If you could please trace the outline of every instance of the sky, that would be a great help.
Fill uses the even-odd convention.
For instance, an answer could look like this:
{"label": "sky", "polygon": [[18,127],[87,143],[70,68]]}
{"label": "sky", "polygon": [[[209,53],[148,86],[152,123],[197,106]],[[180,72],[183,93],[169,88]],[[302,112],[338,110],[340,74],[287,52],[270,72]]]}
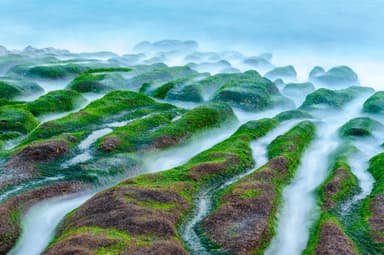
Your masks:
{"label": "sky", "polygon": [[12,49],[19,49],[29,45],[40,47],[50,46],[78,51],[110,50],[119,53],[129,52],[135,43],[143,40],[184,39],[196,40],[204,49],[217,50],[234,49],[249,52],[257,52],[268,51],[287,59],[287,62],[291,57],[317,59],[321,56],[324,62],[351,62],[360,64],[364,63],[377,68],[376,63],[384,59],[384,31],[381,26],[384,22],[384,0],[205,0],[64,0],[25,0],[21,1],[7,0],[0,0],[0,44]]}

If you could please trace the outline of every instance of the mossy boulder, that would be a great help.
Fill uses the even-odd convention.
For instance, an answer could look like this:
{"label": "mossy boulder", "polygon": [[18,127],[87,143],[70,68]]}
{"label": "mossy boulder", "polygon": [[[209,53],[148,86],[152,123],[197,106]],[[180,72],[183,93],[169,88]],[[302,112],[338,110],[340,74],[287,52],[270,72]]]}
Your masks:
{"label": "mossy boulder", "polygon": [[0,81],[0,99],[11,99],[17,96],[24,96],[42,92],[43,90],[39,85],[33,82],[22,80],[6,78],[1,78]]}
{"label": "mossy boulder", "polygon": [[318,255],[329,254],[352,255],[359,255],[361,254],[357,248],[356,245],[346,233],[341,223],[337,219],[337,218],[329,214],[323,214],[321,217],[316,230],[312,235],[312,238],[310,239],[308,247],[303,251],[302,255]]}
{"label": "mossy boulder", "polygon": [[128,68],[99,68],[97,69],[91,69],[78,75],[67,87],[68,88],[82,93],[86,93],[90,92],[97,93],[108,91],[115,89],[129,89],[128,85],[126,81],[120,73],[126,72],[130,72],[132,70]]}
{"label": "mossy boulder", "polygon": [[346,89],[334,90],[323,88],[317,90],[308,95],[303,103],[300,107],[302,109],[314,109],[324,107],[335,109],[340,109],[359,95],[372,92],[372,88],[360,87],[350,87]]}
{"label": "mossy boulder", "polygon": [[71,111],[86,101],[86,99],[79,93],[75,91],[71,90],[55,90],[57,91],[52,91],[40,97],[34,101],[30,102],[26,104],[26,108],[36,116],[38,116],[49,113],[55,113]]}
{"label": "mossy boulder", "polygon": [[384,91],[380,91],[378,92],[377,92],[366,100],[363,106],[363,111],[367,113],[380,114],[384,112]]}
{"label": "mossy boulder", "polygon": [[272,58],[272,54],[266,53],[261,55],[247,58],[243,60],[243,63],[257,69],[262,70],[273,69],[274,67],[271,63]]}
{"label": "mossy boulder", "polygon": [[[151,95],[157,98],[163,99],[184,101],[191,102],[201,102],[204,100],[203,98],[201,86],[197,85],[199,83],[194,81],[200,76],[193,75],[191,76],[182,78],[174,80],[170,82],[164,84],[152,90],[149,88],[152,86],[148,85],[145,89],[145,94]],[[144,85],[140,88],[143,89]]]}
{"label": "mossy boulder", "polygon": [[281,122],[294,119],[310,119],[314,117],[310,114],[304,111],[298,110],[291,110],[289,111],[285,111],[280,113],[275,116],[275,119]]}
{"label": "mossy boulder", "polygon": [[156,85],[163,84],[167,82],[188,76],[196,75],[198,73],[185,65],[181,67],[164,67],[156,68],[147,72],[141,73],[128,80],[128,83],[132,89],[139,89],[143,84],[147,83]]}
{"label": "mossy boulder", "polygon": [[[220,126],[232,122],[236,119],[232,110],[228,105],[220,103],[213,103],[197,107],[189,111],[173,122],[171,120],[176,115],[164,113],[150,116],[146,118],[138,120],[125,127],[118,128],[115,131],[101,139],[99,149],[106,152],[134,152],[140,150],[151,150],[164,148],[179,144],[197,133],[207,129]],[[140,134],[136,133],[140,129]]]}
{"label": "mossy boulder", "polygon": [[191,85],[186,85],[180,88],[174,88],[170,90],[166,97],[166,99],[183,101],[190,102],[203,102],[204,100],[203,93],[201,86],[199,86],[195,84],[189,84]]}
{"label": "mossy boulder", "polygon": [[214,208],[211,213],[202,223],[202,230],[209,243],[221,252],[240,254],[262,254],[272,237],[274,223],[278,209],[281,204],[281,193],[284,186],[288,184],[294,175],[296,169],[299,164],[302,154],[314,137],[315,127],[311,122],[303,121],[286,133],[276,138],[269,146],[269,155],[270,161],[251,174],[243,178],[226,188],[217,195],[217,208]]}
{"label": "mossy boulder", "polygon": [[242,109],[246,111],[258,111],[263,110],[278,104],[283,103],[284,99],[288,102],[288,99],[284,98],[278,91],[277,87],[270,81],[262,77],[256,72],[247,72],[242,76],[238,77],[238,79],[227,82],[218,90],[213,98],[213,101],[222,101],[228,103],[233,106]]}
{"label": "mossy boulder", "polygon": [[297,80],[297,73],[294,67],[290,65],[286,66],[280,67],[277,67],[270,71],[265,74],[265,77],[271,80],[281,79],[285,81],[286,82],[294,81]]}
{"label": "mossy boulder", "polygon": [[379,122],[375,120],[368,117],[358,117],[360,118],[355,118],[350,120],[341,127],[339,131],[340,136],[345,137],[355,137],[368,136],[372,136],[374,132],[384,128],[384,126]]}
{"label": "mossy boulder", "polygon": [[320,67],[316,67],[310,72],[309,77],[309,81],[310,81],[316,84],[332,87],[346,87],[359,85],[359,80],[357,75],[350,67],[344,66],[337,66],[326,71]]}
{"label": "mossy boulder", "polygon": [[[153,174],[143,175],[129,179],[97,195],[75,211],[66,217],[60,229],[57,237],[51,244],[45,254],[56,254],[64,250],[69,253],[73,253],[77,249],[87,250],[91,244],[93,251],[105,247],[105,241],[117,241],[123,236],[130,236],[124,240],[121,252],[144,254],[153,254],[153,250],[162,252],[159,254],[187,254],[179,234],[178,228],[187,215],[192,211],[194,198],[205,187],[213,183],[217,183],[230,178],[234,175],[242,172],[253,165],[252,151],[250,147],[250,142],[257,137],[263,136],[270,129],[261,125],[254,125],[255,129],[250,126],[242,131],[237,132],[229,138],[209,149],[195,156],[186,163],[173,169]],[[92,228],[100,233],[104,233],[113,230],[120,235],[109,236],[88,234]],[[272,127],[269,122],[265,125]],[[144,246],[142,240],[146,240]],[[78,244],[74,248],[73,243]]]}
{"label": "mossy boulder", "polygon": [[83,65],[70,63],[68,64],[54,64],[50,65],[32,66],[25,66],[23,65],[14,67],[9,71],[12,73],[16,73],[16,74],[32,78],[49,79],[55,80],[67,78],[81,73],[85,71],[90,68]]}
{"label": "mossy boulder", "polygon": [[127,91],[120,91],[116,90],[108,93],[103,97],[94,101],[78,112],[70,114],[62,118],[46,122],[41,125],[28,136],[23,142],[26,143],[31,142],[37,139],[45,139],[59,134],[65,132],[72,132],[86,129],[91,130],[96,128],[103,123],[126,120],[126,118],[130,118],[133,111],[151,112],[152,111],[170,109],[175,107],[168,104],[163,104],[157,103],[152,99],[144,95],[138,93]]}
{"label": "mossy boulder", "polygon": [[15,131],[20,132],[26,134],[32,130],[38,125],[38,121],[35,118],[32,113],[25,109],[24,105],[8,105],[0,107],[0,130],[3,132],[11,131]]}

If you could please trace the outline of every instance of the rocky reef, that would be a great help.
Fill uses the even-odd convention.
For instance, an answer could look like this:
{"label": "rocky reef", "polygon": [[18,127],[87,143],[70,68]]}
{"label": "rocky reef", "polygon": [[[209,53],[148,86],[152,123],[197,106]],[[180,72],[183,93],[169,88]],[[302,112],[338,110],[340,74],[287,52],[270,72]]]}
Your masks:
{"label": "rocky reef", "polygon": [[[311,207],[311,219],[303,224],[308,232],[289,240],[304,254],[324,254],[379,255],[384,253],[384,200],[382,143],[384,139],[382,112],[384,108],[383,92],[361,85],[355,71],[346,66],[337,66],[327,70],[315,66],[310,73],[304,75],[292,65],[283,66],[275,65],[270,52],[247,56],[236,51],[202,52],[195,41],[164,40],[157,42],[143,42],[136,45],[131,53],[121,55],[110,52],[77,53],[53,48],[13,50],[0,48],[0,254],[5,254],[27,241],[22,237],[24,219],[31,219],[30,209],[44,201],[49,204],[52,198],[90,196],[89,200],[63,213],[53,234],[46,233],[48,242],[39,251],[46,254],[268,254],[274,239],[281,232],[278,226],[283,213],[286,191],[301,176],[302,162],[311,162],[307,149],[320,151],[316,160],[325,166],[325,173],[314,173],[319,185],[312,185],[309,195],[316,202],[296,205],[298,210]],[[335,145],[322,144],[325,132],[331,132],[326,141]],[[306,164],[309,173],[318,167]]]}

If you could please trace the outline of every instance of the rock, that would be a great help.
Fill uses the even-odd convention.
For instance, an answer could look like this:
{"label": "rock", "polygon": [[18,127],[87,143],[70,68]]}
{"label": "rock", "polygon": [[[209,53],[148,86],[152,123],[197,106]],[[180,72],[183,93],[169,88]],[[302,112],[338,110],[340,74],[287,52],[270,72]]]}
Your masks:
{"label": "rock", "polygon": [[346,66],[340,66],[329,69],[326,73],[324,69],[316,67],[310,72],[308,80],[312,82],[321,86],[336,87],[340,88],[345,87],[355,86],[359,85],[359,80],[357,74],[350,68]]}
{"label": "rock", "polygon": [[153,43],[146,41],[144,41],[136,45],[133,50],[137,52],[152,52],[173,53],[182,53],[184,54],[190,52],[196,51],[198,47],[198,44],[194,41],[190,41],[168,40],[164,40],[162,41],[158,41]]}
{"label": "rock", "polygon": [[384,113],[384,91],[381,91],[377,92],[366,100],[364,103],[363,107],[363,111],[367,113],[378,114]]}
{"label": "rock", "polygon": [[8,54],[8,50],[3,46],[0,45],[0,56],[4,56]]}
{"label": "rock", "polygon": [[355,249],[352,242],[340,228],[337,224],[331,221],[326,221],[321,224],[320,231],[319,243],[314,254],[319,255],[357,255],[359,254]]}
{"label": "rock", "polygon": [[63,182],[61,183],[57,183],[25,192],[12,198],[0,205],[0,244],[0,254],[6,254],[15,244],[21,232],[20,217],[29,207],[38,202],[49,198],[61,196],[76,193],[84,190],[88,187],[80,182]]}
{"label": "rock", "polygon": [[266,53],[259,56],[251,57],[244,59],[243,63],[259,70],[270,70],[274,68],[274,65],[271,64],[272,56],[272,54],[268,53]]}
{"label": "rock", "polygon": [[384,127],[381,123],[375,120],[368,117],[358,117],[360,118],[355,118],[351,120],[350,120],[346,123],[340,128],[339,133],[342,137],[358,137],[369,136],[373,136],[376,130],[377,131],[382,130]]}
{"label": "rock", "polygon": [[283,82],[292,82],[297,80],[297,74],[295,69],[293,66],[289,65],[290,66],[277,67],[270,71],[265,74],[265,77],[273,81],[277,79],[281,79],[285,81]]}

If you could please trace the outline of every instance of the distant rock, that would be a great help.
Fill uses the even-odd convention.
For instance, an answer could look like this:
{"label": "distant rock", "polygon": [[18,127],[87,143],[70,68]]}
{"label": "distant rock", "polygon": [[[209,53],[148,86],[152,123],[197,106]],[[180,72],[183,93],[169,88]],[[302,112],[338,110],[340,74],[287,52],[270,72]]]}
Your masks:
{"label": "distant rock", "polygon": [[184,61],[189,62],[199,63],[204,62],[212,62],[219,61],[223,58],[217,53],[213,52],[197,52],[197,51],[187,55],[184,59]]}
{"label": "distant rock", "polygon": [[70,51],[61,49],[57,49],[52,47],[44,48],[41,49],[35,48],[31,46],[27,46],[26,49],[25,47],[21,53],[24,55],[44,55],[48,54],[55,55],[67,55],[71,54]]}
{"label": "distant rock", "polygon": [[0,56],[4,56],[8,54],[8,50],[3,46],[0,45]]}
{"label": "distant rock", "polygon": [[192,52],[197,50],[198,46],[197,42],[189,40],[190,41],[170,40],[164,40],[160,41],[154,42],[153,43],[146,41],[144,41],[136,45],[133,50],[137,52],[158,52],[179,53],[183,53]]}
{"label": "distant rock", "polygon": [[265,77],[271,80],[281,79],[285,81],[283,82],[292,82],[297,80],[297,73],[295,69],[292,65],[288,65],[290,66],[277,67],[265,74]]}
{"label": "distant rock", "polygon": [[377,92],[366,100],[363,106],[363,111],[369,113],[377,114],[381,114],[384,113],[384,91],[381,91]]}
{"label": "distant rock", "polygon": [[320,67],[316,67],[310,72],[308,80],[312,82],[323,86],[336,87],[346,87],[360,85],[359,80],[357,75],[350,67],[344,66],[338,66],[326,71]]}
{"label": "distant rock", "polygon": [[197,64],[195,63],[190,63],[186,65],[188,66],[195,70],[199,72],[206,72],[215,73],[220,72],[229,73],[238,72],[238,70],[233,68],[231,64],[228,61],[224,60],[219,60],[221,61],[213,62],[205,62]]}
{"label": "distant rock", "polygon": [[274,66],[271,62],[272,58],[272,54],[268,53],[263,54],[258,56],[251,57],[244,59],[243,63],[247,65],[251,66],[257,69],[268,70],[269,70],[275,67]]}

